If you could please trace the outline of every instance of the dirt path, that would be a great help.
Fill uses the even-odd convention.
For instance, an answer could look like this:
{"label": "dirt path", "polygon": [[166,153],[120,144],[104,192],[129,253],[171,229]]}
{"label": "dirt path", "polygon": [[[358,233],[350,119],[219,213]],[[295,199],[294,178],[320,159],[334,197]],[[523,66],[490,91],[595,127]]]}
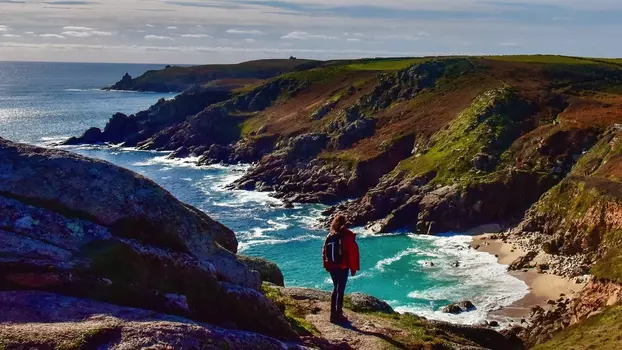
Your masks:
{"label": "dirt path", "polygon": [[346,310],[345,313],[351,322],[341,325],[332,324],[329,320],[330,316],[330,303],[326,302],[317,302],[316,305],[318,312],[306,316],[306,320],[314,326],[321,334],[321,336],[330,342],[330,348],[339,349],[379,349],[406,348],[405,345],[393,339],[393,336],[397,334],[403,334],[404,330],[399,329],[392,325],[389,321],[362,314],[351,312]]}

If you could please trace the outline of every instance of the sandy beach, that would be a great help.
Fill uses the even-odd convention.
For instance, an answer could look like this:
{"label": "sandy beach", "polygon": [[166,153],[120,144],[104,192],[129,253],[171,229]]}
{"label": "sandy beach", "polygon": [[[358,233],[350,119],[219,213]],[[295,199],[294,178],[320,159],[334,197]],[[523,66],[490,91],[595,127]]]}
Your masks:
{"label": "sandy beach", "polygon": [[[529,316],[532,307],[538,305],[543,307],[547,307],[547,300],[558,300],[562,294],[566,297],[571,298],[583,288],[585,284],[577,284],[574,280],[552,274],[538,273],[535,268],[518,271],[510,271],[511,275],[524,281],[529,287],[530,293],[518,301],[511,305],[491,314],[492,318],[498,317],[514,319],[518,321]],[[479,245],[478,251],[485,252],[496,255],[500,264],[508,265],[518,258],[527,253],[513,245],[510,241],[506,243],[499,239],[489,239],[493,234],[484,234],[473,237],[472,247],[476,247]]]}

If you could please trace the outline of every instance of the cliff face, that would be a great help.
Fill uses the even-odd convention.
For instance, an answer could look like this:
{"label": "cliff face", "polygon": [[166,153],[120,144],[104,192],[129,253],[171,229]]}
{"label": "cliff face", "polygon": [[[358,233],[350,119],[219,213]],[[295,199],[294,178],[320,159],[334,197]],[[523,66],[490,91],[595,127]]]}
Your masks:
{"label": "cliff face", "polygon": [[550,240],[544,243],[544,249],[553,253],[568,255],[587,253],[599,261],[592,271],[598,277],[622,282],[618,250],[622,240],[622,177],[620,172],[622,161],[622,143],[620,139],[621,133],[615,127],[603,135],[599,142],[580,159],[567,178],[549,192],[529,211],[523,224],[524,230],[541,231],[551,236]]}
{"label": "cliff face", "polygon": [[[619,305],[622,297],[622,261],[620,257],[622,246],[622,145],[620,138],[622,134],[617,125],[603,132],[598,142],[580,157],[568,176],[549,191],[529,209],[523,221],[518,227],[519,231],[541,232],[546,238],[533,248],[565,259],[578,257],[590,266],[593,279],[575,299],[568,303],[559,303],[554,310],[536,312],[533,317],[533,324],[523,335],[529,345],[542,344],[537,348],[550,349],[572,347],[580,348],[594,346],[597,342],[604,348],[618,348],[621,344],[617,338],[608,338],[612,325],[619,323],[622,318]],[[581,335],[590,334],[589,338]]]}

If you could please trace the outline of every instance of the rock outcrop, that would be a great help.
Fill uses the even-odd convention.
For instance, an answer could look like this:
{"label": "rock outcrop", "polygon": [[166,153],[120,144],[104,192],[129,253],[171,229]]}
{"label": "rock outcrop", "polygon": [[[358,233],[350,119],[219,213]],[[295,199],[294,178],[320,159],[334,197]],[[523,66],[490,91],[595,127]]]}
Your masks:
{"label": "rock outcrop", "polygon": [[0,347],[10,349],[34,348],[39,349],[119,349],[160,348],[185,350],[196,349],[248,349],[252,348],[265,349],[302,349],[302,346],[286,344],[273,338],[254,333],[221,328],[179,317],[161,314],[148,310],[124,307],[40,291],[0,291]]}
{"label": "rock outcrop", "polygon": [[257,257],[252,257],[240,255],[239,254],[238,259],[243,263],[251,270],[256,271],[260,274],[262,281],[271,283],[278,286],[284,286],[285,284],[283,275],[279,267],[274,263],[265,259]]}
{"label": "rock outcrop", "polygon": [[234,233],[200,211],[180,202],[169,193],[146,178],[106,162],[85,158],[65,151],[45,149],[0,140],[0,208],[3,215],[0,219],[0,290],[38,290],[157,311],[208,323],[290,339],[296,336],[278,308],[261,294],[259,274],[248,269],[235,255],[237,243]]}
{"label": "rock outcrop", "polygon": [[[195,88],[184,92],[170,100],[161,99],[148,109],[129,116],[122,113],[115,113],[102,131],[97,128],[92,128],[79,137],[72,137],[63,143],[67,145],[102,143],[122,144],[129,147],[133,147],[150,142],[154,144],[153,149],[164,146],[163,140],[161,145],[151,139],[165,130],[185,121],[189,115],[194,115],[214,104],[229,99],[232,95],[227,91],[216,91],[199,88]],[[173,151],[178,147],[168,149]]]}

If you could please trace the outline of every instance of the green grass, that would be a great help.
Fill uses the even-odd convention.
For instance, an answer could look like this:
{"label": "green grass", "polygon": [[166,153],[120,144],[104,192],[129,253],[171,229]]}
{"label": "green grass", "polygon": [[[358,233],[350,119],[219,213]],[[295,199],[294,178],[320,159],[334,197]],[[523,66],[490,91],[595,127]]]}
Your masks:
{"label": "green grass", "polygon": [[305,320],[305,316],[311,312],[305,308],[299,303],[298,303],[292,298],[286,295],[284,295],[276,288],[268,285],[264,283],[262,286],[262,290],[265,296],[283,310],[287,320],[295,331],[301,336],[316,335],[314,336],[320,335],[319,331],[311,324]]}
{"label": "green grass", "polygon": [[407,68],[414,64],[423,62],[427,59],[421,58],[410,58],[408,59],[396,59],[376,60],[350,64],[346,66],[349,69],[355,70],[376,71],[388,71],[399,70]]}
{"label": "green grass", "polygon": [[496,60],[512,62],[536,63],[549,64],[571,64],[575,65],[594,64],[598,63],[590,60],[590,59],[574,57],[554,55],[509,55],[507,56],[488,56],[485,58]]}
{"label": "green grass", "polygon": [[622,142],[612,142],[616,138],[615,134],[610,134],[602,138],[583,156],[579,159],[573,168],[572,173],[573,175],[586,176],[594,176],[604,178],[608,178],[615,181],[620,181],[620,179],[612,177],[612,174],[608,174],[602,168],[610,161],[615,161],[621,157],[622,157]]}
{"label": "green grass", "polygon": [[582,350],[586,349],[615,350],[622,349],[622,306],[619,305],[606,310],[601,314],[593,317],[574,325],[559,333],[551,340],[543,344],[536,346],[533,350]]}
{"label": "green grass", "polygon": [[445,184],[460,183],[474,178],[477,174],[470,163],[471,159],[485,148],[487,144],[494,140],[496,150],[486,150],[490,154],[495,153],[499,154],[512,144],[516,133],[517,125],[525,114],[525,104],[510,88],[501,88],[483,93],[474,100],[470,106],[461,112],[459,116],[450,123],[448,127],[435,134],[430,141],[430,149],[399,163],[398,170],[406,170],[414,176],[419,176],[435,171],[436,175],[434,182],[438,184]]}
{"label": "green grass", "polygon": [[333,80],[338,78],[347,70],[344,66],[336,65],[331,65],[325,67],[315,68],[307,70],[287,73],[280,76],[279,75],[279,79],[285,79],[294,80],[303,83],[319,83],[319,84],[331,82]]}
{"label": "green grass", "polygon": [[428,321],[413,314],[408,313],[402,314],[368,313],[367,315],[373,318],[378,319],[387,320],[393,323],[396,327],[406,331],[406,335],[401,334],[393,336],[394,340],[403,344],[409,349],[454,349],[456,344],[475,346],[476,344],[460,336],[433,327]]}

